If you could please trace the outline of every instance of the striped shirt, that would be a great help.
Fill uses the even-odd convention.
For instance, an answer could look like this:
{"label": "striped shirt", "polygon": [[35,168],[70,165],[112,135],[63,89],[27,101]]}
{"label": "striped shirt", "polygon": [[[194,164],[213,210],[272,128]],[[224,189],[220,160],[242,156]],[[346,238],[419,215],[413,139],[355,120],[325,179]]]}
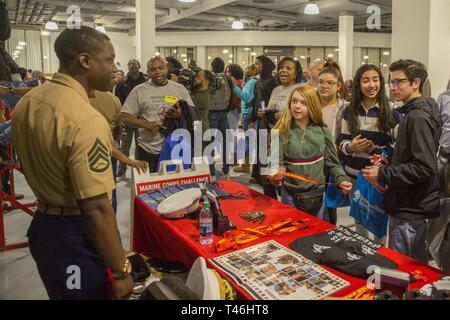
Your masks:
{"label": "striped shirt", "polygon": [[[345,156],[344,161],[344,168],[348,175],[355,179],[360,171],[367,166],[371,166],[371,159],[374,154],[392,155],[393,153],[395,141],[399,124],[402,118],[401,114],[391,106],[393,110],[396,123],[396,127],[390,133],[383,133],[379,131],[377,124],[380,110],[378,104],[372,107],[367,111],[361,104],[357,110],[359,118],[360,130],[358,133],[350,133],[348,126],[349,112],[349,106],[345,109],[341,120],[342,128],[338,143],[339,148]],[[365,138],[372,141],[377,147],[371,154],[367,153],[351,153],[348,147],[354,138],[359,135],[360,135],[363,140]]]}

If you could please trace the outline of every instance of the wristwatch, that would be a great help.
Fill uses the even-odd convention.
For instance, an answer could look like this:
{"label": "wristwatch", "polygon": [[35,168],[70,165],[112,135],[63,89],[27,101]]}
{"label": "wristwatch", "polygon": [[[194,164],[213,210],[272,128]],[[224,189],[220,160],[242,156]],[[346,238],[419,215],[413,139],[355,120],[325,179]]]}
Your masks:
{"label": "wristwatch", "polygon": [[131,273],[132,270],[132,266],[129,260],[130,259],[125,258],[122,269],[120,272],[113,272],[112,275],[113,279],[116,280],[123,280],[127,278]]}

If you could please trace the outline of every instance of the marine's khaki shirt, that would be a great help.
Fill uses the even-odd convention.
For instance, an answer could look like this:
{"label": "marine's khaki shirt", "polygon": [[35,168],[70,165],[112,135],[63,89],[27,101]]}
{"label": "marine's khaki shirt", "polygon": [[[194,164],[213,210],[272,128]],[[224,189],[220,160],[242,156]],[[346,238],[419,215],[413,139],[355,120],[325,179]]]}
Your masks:
{"label": "marine's khaki shirt", "polygon": [[57,73],[52,80],[33,90],[21,99],[15,110],[12,123],[13,139],[19,160],[23,168],[28,183],[40,202],[59,207],[77,207],[76,199],[88,199],[105,193],[110,194],[115,186],[111,166],[111,132],[108,124],[101,114],[92,107],[85,90],[78,81],[65,74]]}
{"label": "marine's khaki shirt", "polygon": [[100,114],[104,116],[110,126],[111,131],[114,137],[118,130],[120,134],[120,129],[121,123],[120,119],[121,111],[122,106],[120,100],[113,94],[109,92],[103,92],[95,91],[94,93],[95,97],[90,97],[89,99],[91,104]]}

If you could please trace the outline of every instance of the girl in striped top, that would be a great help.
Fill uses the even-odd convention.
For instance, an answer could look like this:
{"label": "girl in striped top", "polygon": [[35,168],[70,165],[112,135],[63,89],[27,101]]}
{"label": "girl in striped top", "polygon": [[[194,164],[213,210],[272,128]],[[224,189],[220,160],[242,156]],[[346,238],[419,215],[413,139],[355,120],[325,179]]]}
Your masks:
{"label": "girl in striped top", "polygon": [[272,149],[272,156],[278,150],[280,169],[267,179],[275,184],[283,184],[282,193],[282,201],[307,213],[317,216],[322,206],[324,189],[322,185],[309,181],[305,181],[289,178],[283,179],[286,172],[300,175],[323,183],[327,175],[331,175],[339,188],[346,192],[351,192],[352,184],[339,163],[334,143],[330,132],[323,122],[320,100],[315,90],[309,86],[302,86],[295,89],[289,97],[289,105],[283,112],[281,117],[274,128],[279,134],[279,150]]}

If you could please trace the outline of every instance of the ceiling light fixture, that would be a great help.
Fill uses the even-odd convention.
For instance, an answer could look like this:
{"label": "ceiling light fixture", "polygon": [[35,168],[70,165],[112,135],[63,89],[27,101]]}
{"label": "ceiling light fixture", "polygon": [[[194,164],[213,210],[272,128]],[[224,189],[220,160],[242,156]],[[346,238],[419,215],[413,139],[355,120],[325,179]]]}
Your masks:
{"label": "ceiling light fixture", "polygon": [[17,46],[16,47],[17,50],[21,50],[25,47],[19,45]]}
{"label": "ceiling light fixture", "polygon": [[252,56],[256,56],[258,54],[256,52],[252,52],[251,55]]}
{"label": "ceiling light fixture", "polygon": [[390,52],[388,51],[384,51],[383,54],[385,56],[389,56],[390,54]]}
{"label": "ceiling light fixture", "polygon": [[26,46],[26,42],[24,41],[19,41],[18,45],[20,46],[24,46],[22,47]]}
{"label": "ceiling light fixture", "polygon": [[320,10],[318,6],[315,2],[316,1],[311,1],[313,2],[308,3],[305,8],[304,10],[304,14],[309,15],[318,15],[320,12]]}
{"label": "ceiling light fixture", "polygon": [[224,54],[228,54],[229,52],[229,50],[225,49],[221,52]]}
{"label": "ceiling light fixture", "polygon": [[233,58],[233,55],[231,54],[230,53],[229,58]]}
{"label": "ceiling light fixture", "polygon": [[208,56],[208,60],[211,60],[213,58],[210,56]]}
{"label": "ceiling light fixture", "polygon": [[306,59],[306,57],[304,56],[300,56],[301,59]]}
{"label": "ceiling light fixture", "polygon": [[45,28],[46,30],[50,30],[55,31],[59,29],[59,28],[56,22],[50,21],[45,24]]}
{"label": "ceiling light fixture", "polygon": [[41,36],[50,36],[50,32],[47,30],[42,30],[41,32]]}
{"label": "ceiling light fixture", "polygon": [[363,58],[364,60],[368,60],[369,58],[368,54],[367,56],[366,54]]}
{"label": "ceiling light fixture", "polygon": [[247,47],[242,50],[246,51],[251,51],[251,49]]}
{"label": "ceiling light fixture", "polygon": [[236,20],[232,23],[232,29],[235,30],[242,30],[244,29],[244,25],[242,21]]}
{"label": "ceiling light fixture", "polygon": [[188,3],[193,3],[197,1],[195,0],[178,0],[179,2]]}

